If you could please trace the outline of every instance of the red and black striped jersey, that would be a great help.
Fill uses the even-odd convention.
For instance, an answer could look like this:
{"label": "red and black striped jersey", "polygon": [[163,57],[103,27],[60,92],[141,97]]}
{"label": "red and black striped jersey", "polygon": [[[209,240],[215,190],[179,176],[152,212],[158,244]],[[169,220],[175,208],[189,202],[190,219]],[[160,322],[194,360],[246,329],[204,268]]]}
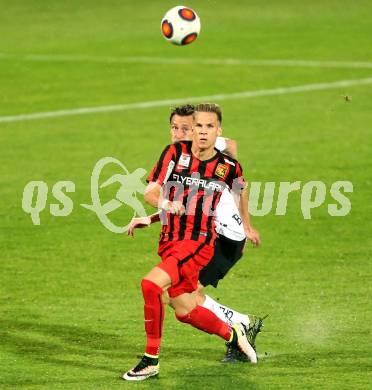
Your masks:
{"label": "red and black striped jersey", "polygon": [[213,244],[215,237],[214,213],[223,190],[227,186],[236,191],[240,191],[244,185],[241,166],[237,161],[223,154],[216,149],[216,154],[210,159],[202,161],[193,155],[191,149],[192,141],[181,141],[167,146],[162,153],[158,162],[147,179],[148,182],[156,182],[163,187],[163,197],[172,201],[182,201],[186,211],[185,215],[179,216],[162,211],[161,219],[163,224],[160,236],[160,242],[168,241],[193,240]]}

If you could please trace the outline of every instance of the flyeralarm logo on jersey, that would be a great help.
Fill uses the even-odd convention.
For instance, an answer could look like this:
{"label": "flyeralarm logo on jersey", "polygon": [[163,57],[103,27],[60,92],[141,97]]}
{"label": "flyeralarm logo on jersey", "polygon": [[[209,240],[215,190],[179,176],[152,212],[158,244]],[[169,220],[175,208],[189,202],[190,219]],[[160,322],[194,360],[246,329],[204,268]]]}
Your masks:
{"label": "flyeralarm logo on jersey", "polygon": [[[112,157],[104,157],[95,164],[91,173],[90,193],[91,203],[84,203],[79,205],[84,209],[94,213],[105,228],[114,233],[122,234],[128,230],[130,220],[134,216],[145,217],[147,213],[137,194],[144,194],[146,187],[144,183],[146,171],[142,167],[130,172],[120,160]],[[311,181],[304,183],[300,181],[290,182],[251,182],[249,186],[249,211],[252,216],[265,216],[273,213],[279,216],[286,215],[288,208],[288,199],[300,201],[300,211],[304,219],[312,219],[312,213],[316,208],[326,207],[329,215],[338,217],[347,216],[352,208],[351,201],[347,195],[353,192],[353,184],[349,181],[334,181],[330,186],[320,181]],[[73,212],[74,206],[73,199],[66,194],[76,192],[76,184],[69,180],[61,180],[52,185],[50,195],[48,184],[42,180],[32,180],[25,185],[22,198],[22,210],[30,216],[33,225],[41,225],[42,214],[47,212],[56,217],[67,217]],[[212,191],[224,191],[225,184],[217,181],[208,181],[198,177],[184,177],[180,175],[172,174],[173,181],[168,180],[167,186],[201,186]],[[120,225],[113,222],[110,214],[123,207],[129,208],[131,218],[124,221]],[[109,165],[118,171],[103,182],[101,178],[103,170]],[[113,185],[112,198],[104,203],[101,198],[101,191]],[[220,178],[229,170],[217,165],[215,174]],[[184,155],[177,165],[189,164],[188,157]]]}

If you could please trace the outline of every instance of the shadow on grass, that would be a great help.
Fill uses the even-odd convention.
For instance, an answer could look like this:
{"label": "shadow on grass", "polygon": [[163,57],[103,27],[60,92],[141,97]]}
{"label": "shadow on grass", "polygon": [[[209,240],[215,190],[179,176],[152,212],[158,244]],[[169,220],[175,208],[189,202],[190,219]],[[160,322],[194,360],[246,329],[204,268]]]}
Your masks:
{"label": "shadow on grass", "polygon": [[[37,360],[54,364],[78,367],[86,367],[115,372],[114,368],[107,365],[94,364],[76,360],[76,355],[80,356],[85,359],[94,356],[101,356],[113,358],[123,357],[133,349],[133,345],[129,345],[123,341],[123,339],[117,335],[93,331],[85,328],[62,324],[46,324],[41,322],[37,322],[22,320],[10,320],[2,319],[0,322],[0,334],[1,346],[10,352],[32,360]],[[66,355],[74,355],[75,360],[66,359]]]}
{"label": "shadow on grass", "polygon": [[[1,385],[12,388],[35,385],[48,387],[54,384],[68,388],[80,387],[111,388],[125,385],[120,378],[122,372],[138,362],[138,355],[142,353],[143,346],[131,340],[139,340],[132,337],[133,329],[127,329],[123,326],[123,336],[113,333],[97,331],[84,327],[62,324],[43,323],[41,319],[34,318],[30,320],[4,319],[0,321],[0,340],[1,348],[24,359],[41,364],[35,368],[36,373],[29,372],[34,366],[25,364],[26,371],[22,372],[22,366],[12,368],[9,375],[0,380]],[[272,377],[301,377],[310,371],[322,369],[339,370],[343,367],[352,372],[361,370],[364,366],[363,361],[356,365],[352,357],[339,350],[313,351],[274,354],[263,356],[256,367],[248,364],[223,365],[218,362],[225,352],[223,345],[216,347],[216,343],[205,339],[201,345],[188,344],[184,342],[176,346],[168,342],[163,346],[161,363],[162,369],[159,379],[144,382],[154,388],[182,389],[197,388],[201,385],[216,388],[236,388],[255,389],[258,371],[262,369]],[[46,363],[56,367],[56,371],[49,367],[48,370],[54,374],[39,375]],[[366,353],[357,352],[360,358],[367,357]],[[144,330],[138,328],[138,333]],[[70,372],[69,369],[78,369]]]}
{"label": "shadow on grass", "polygon": [[[138,361],[138,354],[142,354],[144,345],[136,344],[129,335],[133,334],[133,329],[127,329],[123,326],[124,337],[118,334],[101,332],[82,327],[60,323],[56,324],[41,322],[46,319],[31,319],[33,320],[0,319],[0,341],[2,349],[35,363],[50,364],[60,368],[73,368],[82,369],[81,377],[83,383],[86,376],[92,376],[94,380],[103,375],[110,380],[120,379],[121,370],[128,369]],[[214,348],[196,347],[191,346],[177,348],[167,344],[163,355],[170,367],[174,361],[179,365],[180,358],[185,359],[185,366],[189,360],[193,361],[202,359],[217,362],[220,357]],[[6,385],[25,385],[54,383],[53,379],[48,380],[39,376],[34,379],[26,373],[18,374],[22,367],[14,367],[14,382],[11,378],[8,383],[0,382]],[[183,377],[196,378],[203,373],[184,372]],[[57,383],[74,383],[74,381],[63,375]],[[102,374],[93,374],[98,370]],[[225,350],[221,348],[221,356]],[[212,376],[219,375],[217,371]],[[138,332],[144,331],[138,328]]]}

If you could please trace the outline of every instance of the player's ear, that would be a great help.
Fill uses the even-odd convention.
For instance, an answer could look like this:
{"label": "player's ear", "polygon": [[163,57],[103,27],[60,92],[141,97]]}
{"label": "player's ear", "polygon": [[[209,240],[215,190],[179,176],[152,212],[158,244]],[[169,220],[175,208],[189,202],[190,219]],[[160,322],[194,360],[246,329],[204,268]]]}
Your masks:
{"label": "player's ear", "polygon": [[220,136],[222,135],[222,128],[219,126],[217,130],[217,135]]}
{"label": "player's ear", "polygon": [[197,135],[197,130],[196,132],[195,127],[193,124],[192,129],[192,135],[191,133],[192,137],[196,137]]}
{"label": "player's ear", "polygon": [[194,134],[194,128],[191,126],[187,133],[187,139],[189,140],[193,140]]}

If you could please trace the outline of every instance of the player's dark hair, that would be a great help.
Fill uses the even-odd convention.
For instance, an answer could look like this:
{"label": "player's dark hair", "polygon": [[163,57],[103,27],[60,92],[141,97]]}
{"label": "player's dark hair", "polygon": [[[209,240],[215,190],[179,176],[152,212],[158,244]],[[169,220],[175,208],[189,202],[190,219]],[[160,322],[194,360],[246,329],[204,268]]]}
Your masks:
{"label": "player's dark hair", "polygon": [[195,109],[196,108],[192,105],[188,104],[185,105],[173,107],[171,108],[171,112],[169,121],[171,122],[172,119],[174,115],[185,116],[189,116],[193,114]]}
{"label": "player's dark hair", "polygon": [[220,107],[218,104],[210,103],[201,103],[195,106],[195,108],[194,113],[199,112],[208,112],[215,113],[217,116],[218,120],[221,125],[222,121],[222,112]]}

